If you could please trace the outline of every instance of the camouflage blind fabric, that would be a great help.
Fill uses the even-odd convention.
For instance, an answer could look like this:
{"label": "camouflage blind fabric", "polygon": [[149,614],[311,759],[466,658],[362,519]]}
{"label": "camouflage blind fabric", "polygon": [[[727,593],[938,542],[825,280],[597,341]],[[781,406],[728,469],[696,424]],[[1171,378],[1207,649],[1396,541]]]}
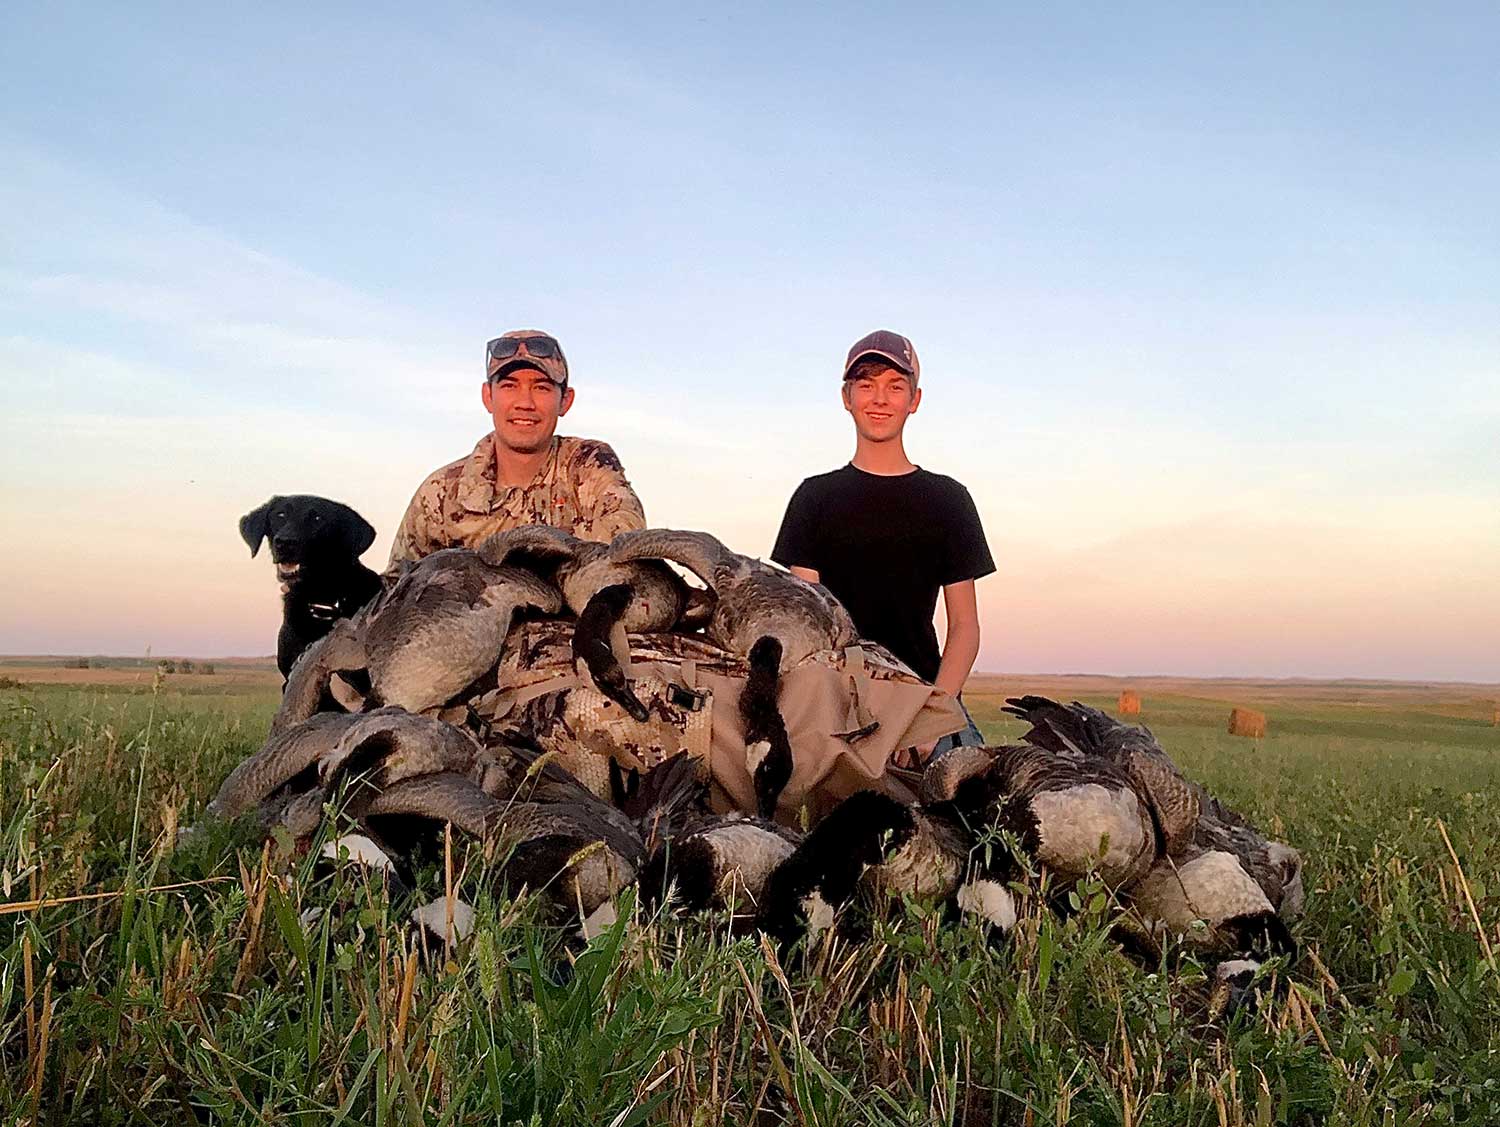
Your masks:
{"label": "camouflage blind fabric", "polygon": [[[755,809],[753,781],[746,765],[743,726],[736,705],[749,671],[743,659],[695,636],[676,634],[632,634],[628,636],[631,685],[650,712],[647,721],[637,722],[601,695],[573,664],[571,622],[537,620],[513,630],[496,673],[496,687],[469,703],[476,717],[496,731],[515,726],[527,732],[597,794],[608,796],[608,759],[613,758],[626,768],[648,768],[683,750],[705,761],[711,774],[713,803],[719,811]],[[779,702],[793,747],[794,769],[776,816],[786,824],[815,821],[850,793],[873,787],[907,799],[915,797],[906,779],[886,769],[891,752],[963,730],[965,719],[952,698],[928,685],[877,644],[814,654],[784,674]]]}
{"label": "camouflage blind fabric", "polygon": [[609,445],[593,439],[555,436],[546,462],[528,486],[498,485],[494,432],[483,436],[470,454],[432,473],[414,494],[393,541],[389,568],[452,547],[474,547],[493,533],[536,523],[557,527],[583,539],[607,542],[620,532],[645,528],[644,508],[626,478],[621,463]]}

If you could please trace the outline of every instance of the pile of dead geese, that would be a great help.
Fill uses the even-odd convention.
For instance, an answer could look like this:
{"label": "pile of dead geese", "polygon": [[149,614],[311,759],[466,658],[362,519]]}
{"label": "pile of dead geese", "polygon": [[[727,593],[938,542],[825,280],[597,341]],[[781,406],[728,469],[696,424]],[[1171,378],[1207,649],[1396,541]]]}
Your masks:
{"label": "pile of dead geese", "polygon": [[[801,660],[857,640],[849,615],[825,589],[730,550],[706,533],[646,530],[598,545],[543,526],[500,533],[478,548],[437,551],[389,580],[369,604],[304,652],[291,672],[268,740],[225,779],[207,813],[220,818],[254,817],[268,834],[278,829],[337,863],[361,864],[400,891],[414,872],[456,846],[473,850],[463,888],[412,909],[412,918],[451,943],[463,940],[474,920],[468,904],[477,885],[540,898],[551,920],[589,939],[614,920],[619,894],[637,884],[644,904],[764,930],[787,946],[892,898],[912,897],[949,906],[953,918],[1008,932],[1029,889],[1064,890],[1085,879],[1100,880],[1116,895],[1134,934],[1152,943],[1174,934],[1215,962],[1220,982],[1243,988],[1264,958],[1296,952],[1287,924],[1304,906],[1298,851],[1267,837],[1182,774],[1150,732],[1089,707],[1030,696],[1010,700],[1007,710],[1030,725],[1014,746],[954,749],[927,767],[916,788],[855,792],[810,827],[779,824],[772,816],[797,754],[777,711],[778,679]],[[757,809],[714,810],[701,761],[681,753],[642,772],[608,759],[608,794],[579,780],[521,726],[495,728],[463,720],[464,695],[492,685],[522,622],[540,617],[569,620],[578,672],[633,717],[645,712],[620,664],[619,633],[692,632],[747,661],[749,673],[738,703]],[[704,588],[686,582],[667,560],[698,576]]]}

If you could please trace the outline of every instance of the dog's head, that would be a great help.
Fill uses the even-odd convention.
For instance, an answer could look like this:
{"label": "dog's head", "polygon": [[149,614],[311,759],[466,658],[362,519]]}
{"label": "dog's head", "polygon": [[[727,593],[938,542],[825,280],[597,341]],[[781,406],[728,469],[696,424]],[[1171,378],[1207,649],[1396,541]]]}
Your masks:
{"label": "dog's head", "polygon": [[375,529],[349,506],[317,496],[293,495],[274,497],[240,519],[239,530],[254,557],[268,538],[279,579],[284,583],[295,582],[304,566],[314,570],[351,566],[375,539]]}

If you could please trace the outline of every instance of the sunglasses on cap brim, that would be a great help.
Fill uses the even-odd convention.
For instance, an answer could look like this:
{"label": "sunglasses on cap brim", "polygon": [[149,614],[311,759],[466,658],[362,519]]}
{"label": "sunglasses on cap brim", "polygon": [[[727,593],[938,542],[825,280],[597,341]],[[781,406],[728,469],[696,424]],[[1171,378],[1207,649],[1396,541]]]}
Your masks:
{"label": "sunglasses on cap brim", "polygon": [[516,357],[524,345],[527,356],[538,359],[561,358],[561,348],[554,339],[546,336],[532,337],[501,337],[490,341],[487,346],[487,354],[492,360],[503,361]]}

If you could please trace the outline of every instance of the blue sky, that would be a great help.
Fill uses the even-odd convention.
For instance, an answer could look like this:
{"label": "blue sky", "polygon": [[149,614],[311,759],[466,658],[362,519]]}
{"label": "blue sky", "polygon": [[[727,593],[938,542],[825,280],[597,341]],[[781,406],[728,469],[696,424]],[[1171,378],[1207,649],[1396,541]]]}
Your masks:
{"label": "blue sky", "polygon": [[274,583],[233,534],[235,518],[273,492],[319,491],[355,502],[382,531],[374,563],[420,477],[473,445],[482,341],[508,327],[543,326],[565,343],[580,394],[567,428],[614,442],[656,523],[709,527],[744,552],[765,553],[795,482],[846,460],[853,442],[837,401],[837,365],[850,340],[879,325],[908,333],[922,354],[927,397],[908,444],[917,461],[965,481],[978,502],[1002,571],[981,586],[985,669],[1500,678],[1500,208],[1500,87],[1493,75],[1500,14],[1493,6],[1264,7],[1237,15],[1130,5],[1069,9],[680,7],[266,6],[226,14],[194,6],[16,5],[0,16],[0,380],[0,534],[29,546],[0,565],[0,651],[269,652],[276,619]]}

